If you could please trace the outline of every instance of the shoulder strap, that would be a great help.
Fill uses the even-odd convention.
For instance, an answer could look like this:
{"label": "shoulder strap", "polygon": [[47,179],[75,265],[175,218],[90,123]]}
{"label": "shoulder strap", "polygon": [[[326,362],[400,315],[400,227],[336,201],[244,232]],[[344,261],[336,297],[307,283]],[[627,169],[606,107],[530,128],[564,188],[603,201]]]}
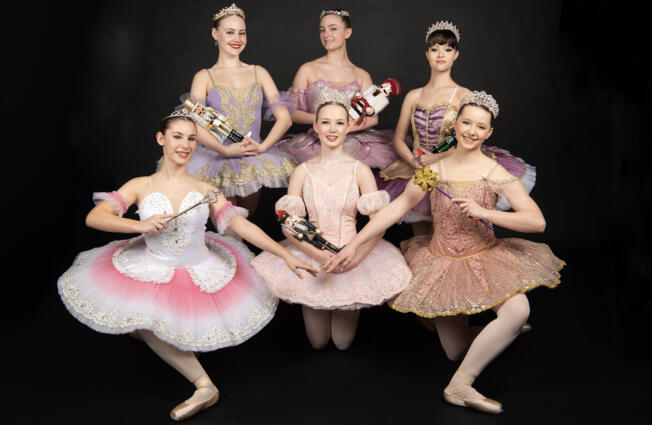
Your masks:
{"label": "shoulder strap", "polygon": [[149,176],[148,177],[149,184],[150,188],[150,191],[153,192],[153,187],[151,175]]}
{"label": "shoulder strap", "polygon": [[212,86],[215,86],[216,85],[213,79],[212,75],[209,70],[210,69],[206,69],[207,74],[208,73],[210,80],[212,84]]}
{"label": "shoulder strap", "polygon": [[357,169],[359,162],[360,161],[356,160],[353,168],[353,174],[355,178],[357,171]]}
{"label": "shoulder strap", "polygon": [[421,97],[423,88],[422,86],[419,90],[419,91],[416,103],[418,103],[421,99]]}
{"label": "shoulder strap", "polygon": [[256,85],[258,83],[257,76],[257,67],[258,66],[254,65],[254,73],[255,81]]}
{"label": "shoulder strap", "polygon": [[440,179],[441,180],[445,180],[445,176],[443,164],[443,160],[441,160],[437,162]]}
{"label": "shoulder strap", "polygon": [[454,99],[457,92],[459,88],[459,86],[456,86],[451,96],[448,101],[448,103],[452,103],[453,99]]}
{"label": "shoulder strap", "polygon": [[308,168],[306,163],[305,162],[301,164],[307,174],[309,175],[311,174]]}
{"label": "shoulder strap", "polygon": [[497,161],[491,168],[491,169],[488,170],[483,177],[483,178],[487,179],[491,174],[497,167],[499,165]]}

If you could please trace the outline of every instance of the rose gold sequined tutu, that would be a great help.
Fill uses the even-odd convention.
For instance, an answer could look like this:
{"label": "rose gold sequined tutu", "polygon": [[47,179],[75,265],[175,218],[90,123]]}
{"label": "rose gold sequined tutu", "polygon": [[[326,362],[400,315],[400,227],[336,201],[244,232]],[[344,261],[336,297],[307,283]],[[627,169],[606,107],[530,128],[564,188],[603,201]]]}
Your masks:
{"label": "rose gold sequined tutu", "polygon": [[394,309],[403,312],[412,312],[425,317],[478,313],[498,305],[514,295],[544,285],[553,288],[561,281],[559,271],[565,263],[555,256],[547,245],[516,238],[501,239],[492,247],[467,257],[453,258],[433,254],[430,249],[430,236],[418,236],[402,242],[401,247],[405,258],[414,275],[408,288],[388,304]]}
{"label": "rose gold sequined tutu", "polygon": [[[402,242],[400,247],[414,276],[407,289],[387,304],[392,308],[402,312],[412,312],[424,317],[431,317],[478,313],[500,304],[516,294],[528,291],[539,286],[555,287],[560,281],[559,270],[566,264],[554,255],[547,245],[516,238],[496,239],[494,233],[480,222],[463,215],[459,207],[439,191],[433,190],[429,195],[434,223],[432,239],[428,236],[418,236]],[[491,174],[497,169],[501,169],[500,176],[511,175],[497,163],[480,180],[467,182],[451,181],[446,180],[442,162],[436,164],[438,175],[442,177],[439,187],[454,197],[472,198],[485,209],[494,209],[499,198],[510,191],[524,192],[518,178],[492,179]]]}

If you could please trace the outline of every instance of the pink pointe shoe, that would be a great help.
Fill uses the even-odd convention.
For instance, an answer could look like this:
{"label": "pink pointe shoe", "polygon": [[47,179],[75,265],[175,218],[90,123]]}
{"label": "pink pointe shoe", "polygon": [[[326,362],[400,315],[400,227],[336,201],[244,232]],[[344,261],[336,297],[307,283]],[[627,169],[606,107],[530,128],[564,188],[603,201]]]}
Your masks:
{"label": "pink pointe shoe", "polygon": [[191,402],[187,400],[176,406],[170,413],[171,420],[180,421],[187,419],[208,408],[215,404],[219,399],[219,392],[207,375],[204,375],[197,380],[194,384],[198,391],[203,389],[211,392],[209,398],[199,402]]}
{"label": "pink pointe shoe", "polygon": [[503,411],[501,403],[495,400],[484,397],[480,398],[470,398],[473,394],[480,395],[471,385],[475,379],[471,375],[463,371],[458,370],[453,378],[458,378],[456,384],[451,383],[444,389],[443,394],[444,400],[451,404],[459,406],[471,408],[485,413],[498,414]]}

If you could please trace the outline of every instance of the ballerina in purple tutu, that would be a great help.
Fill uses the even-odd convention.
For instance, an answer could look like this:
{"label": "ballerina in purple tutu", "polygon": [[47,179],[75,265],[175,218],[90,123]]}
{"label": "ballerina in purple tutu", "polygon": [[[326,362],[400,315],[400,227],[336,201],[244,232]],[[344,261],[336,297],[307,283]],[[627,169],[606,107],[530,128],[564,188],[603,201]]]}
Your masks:
{"label": "ballerina in purple tutu", "polygon": [[[262,66],[243,63],[239,57],[247,43],[247,38],[244,12],[234,4],[215,14],[212,35],[219,50],[218,62],[209,69],[203,69],[195,74],[190,91],[190,99],[215,109],[225,116],[228,123],[234,130],[245,136],[244,142],[234,143],[229,140],[219,141],[204,128],[198,126],[198,143],[196,152],[188,166],[188,172],[196,177],[217,187],[233,202],[252,211],[257,207],[261,187],[287,187],[289,177],[298,163],[292,156],[278,149],[275,144],[292,124],[289,112],[280,100],[280,95],[272,78]],[[263,96],[267,102],[276,122],[266,137],[261,140],[260,136]]]}
{"label": "ballerina in purple tutu", "polygon": [[[339,91],[351,99],[356,92],[362,92],[373,84],[372,80],[368,72],[352,63],[348,56],[346,43],[352,33],[350,15],[348,11],[340,9],[322,11],[319,24],[320,40],[326,51],[326,55],[304,64],[300,67],[295,76],[292,87],[289,91],[293,122],[299,124],[312,124],[315,120],[318,99],[322,91],[329,89]],[[372,168],[384,168],[398,158],[392,147],[392,138],[391,131],[380,131],[372,129],[378,122],[378,116],[367,117],[360,125],[350,125],[343,144],[344,152]],[[279,142],[278,146],[301,162],[305,162],[318,154],[322,148],[315,130],[311,129],[306,132],[294,135]]]}
{"label": "ballerina in purple tutu", "polygon": [[[381,170],[377,179],[378,187],[387,191],[392,200],[401,194],[417,168],[434,163],[452,152],[432,153],[433,149],[444,140],[452,139],[453,122],[457,116],[461,99],[469,93],[468,89],[460,86],[451,77],[451,70],[459,54],[458,46],[460,37],[459,29],[450,22],[440,21],[432,25],[426,33],[426,57],[431,69],[430,81],[423,87],[412,90],[405,96],[393,141],[394,148],[401,159]],[[519,178],[529,193],[534,186],[536,175],[534,167],[511,155],[507,151],[491,146],[483,146],[482,150],[484,154],[494,159],[513,175]],[[432,232],[432,225],[424,222],[432,220],[429,201],[425,198],[403,217],[402,221],[411,223],[415,234],[426,234]],[[411,149],[406,142],[409,127],[411,127],[414,141]],[[509,205],[505,199],[498,204],[498,209],[509,209]]]}

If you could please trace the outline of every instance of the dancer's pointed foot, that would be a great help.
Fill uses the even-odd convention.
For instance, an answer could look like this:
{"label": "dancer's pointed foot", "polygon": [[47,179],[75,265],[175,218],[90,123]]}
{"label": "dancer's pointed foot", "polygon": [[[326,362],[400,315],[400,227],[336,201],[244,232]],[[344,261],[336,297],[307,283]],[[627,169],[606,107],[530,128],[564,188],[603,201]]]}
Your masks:
{"label": "dancer's pointed foot", "polygon": [[191,417],[215,404],[219,398],[219,392],[207,375],[205,375],[195,381],[194,385],[198,389],[194,392],[193,396],[175,407],[170,413],[170,417],[176,421],[181,421]]}

